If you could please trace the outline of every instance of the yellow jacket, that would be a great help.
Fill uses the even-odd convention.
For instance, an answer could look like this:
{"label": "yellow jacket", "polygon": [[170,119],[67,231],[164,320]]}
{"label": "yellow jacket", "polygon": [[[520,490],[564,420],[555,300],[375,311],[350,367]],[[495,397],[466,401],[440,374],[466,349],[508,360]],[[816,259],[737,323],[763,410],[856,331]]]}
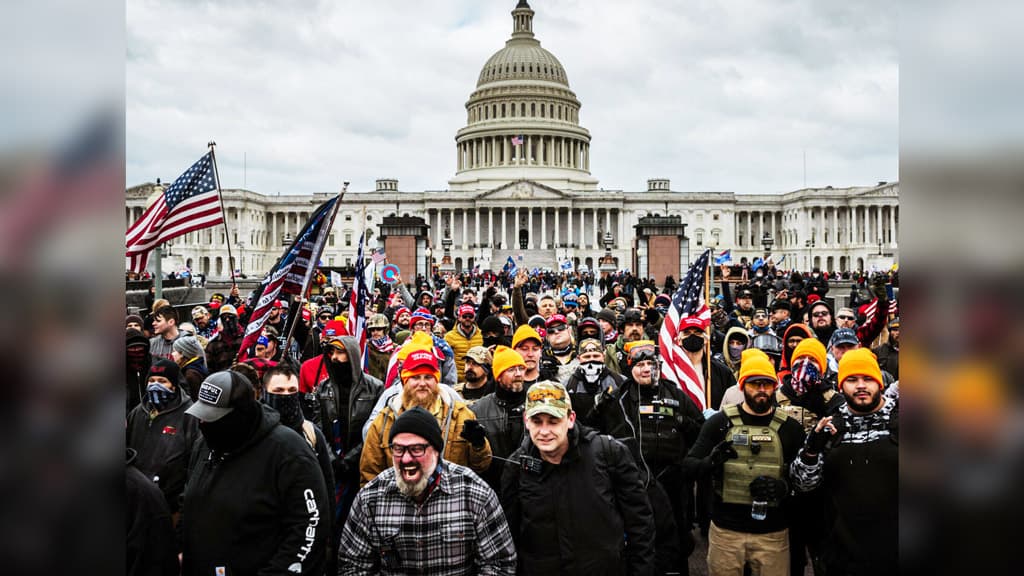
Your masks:
{"label": "yellow jacket", "polygon": [[[465,402],[460,399],[452,397],[445,388],[439,388],[439,397],[431,411],[438,420],[445,443],[444,460],[469,467],[479,474],[488,469],[492,459],[490,444],[486,441],[482,447],[476,448],[460,436],[466,420],[477,419]],[[404,409],[400,393],[390,399],[385,407],[376,417],[370,427],[365,438],[360,460],[360,488],[389,467],[393,465],[392,454],[389,444],[390,431],[395,419]]]}
{"label": "yellow jacket", "polygon": [[457,381],[460,382],[464,380],[465,361],[465,356],[470,348],[483,345],[482,331],[478,327],[474,325],[474,333],[468,338],[462,334],[457,326],[445,334],[445,339],[452,349],[454,353],[454,358],[457,371]]}

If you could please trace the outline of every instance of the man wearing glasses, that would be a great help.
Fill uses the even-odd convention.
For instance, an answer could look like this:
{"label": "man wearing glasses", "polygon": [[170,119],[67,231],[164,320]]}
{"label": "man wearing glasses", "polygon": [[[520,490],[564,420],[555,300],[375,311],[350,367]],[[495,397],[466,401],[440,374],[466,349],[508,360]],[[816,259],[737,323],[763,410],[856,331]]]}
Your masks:
{"label": "man wearing glasses", "polygon": [[446,444],[434,415],[420,406],[415,406],[401,413],[391,426],[387,437],[392,466],[368,483],[357,495],[343,532],[339,554],[339,574],[427,574],[448,575],[481,574],[511,575],[516,573],[516,553],[506,520],[494,491],[468,468],[442,459]]}
{"label": "man wearing glasses", "polygon": [[453,350],[458,382],[464,381],[465,375],[465,355],[471,348],[483,345],[483,336],[479,327],[475,324],[476,308],[470,304],[463,304],[457,308],[457,325],[445,334],[444,338]]}
{"label": "man wearing glasses", "polygon": [[545,321],[546,337],[546,345],[542,354],[541,364],[549,370],[556,372],[557,381],[564,382],[572,375],[578,365],[572,332],[565,316],[561,314],[553,314]]}
{"label": "man wearing glasses", "polygon": [[774,366],[766,354],[758,349],[747,349],[742,354],[739,382],[745,400],[738,406],[727,406],[707,419],[694,445],[684,461],[684,466],[691,476],[713,478],[715,489],[709,534],[707,563],[710,574],[743,574],[744,564],[750,564],[753,573],[765,576],[785,576],[789,574],[789,547],[786,515],[780,504],[789,493],[788,470],[806,436],[800,423],[775,408],[774,397],[778,384]]}
{"label": "man wearing glasses", "polygon": [[562,384],[543,380],[528,389],[524,418],[528,435],[508,462],[502,476],[501,499],[518,552],[523,574],[653,574],[655,530],[652,511],[635,462],[625,446],[611,437],[577,424],[570,397]]}

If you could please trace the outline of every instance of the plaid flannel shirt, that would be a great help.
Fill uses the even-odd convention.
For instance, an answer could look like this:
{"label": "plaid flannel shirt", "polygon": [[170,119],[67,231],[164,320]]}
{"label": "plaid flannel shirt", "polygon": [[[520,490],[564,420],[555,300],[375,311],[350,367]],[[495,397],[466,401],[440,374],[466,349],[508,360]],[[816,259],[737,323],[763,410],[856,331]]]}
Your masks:
{"label": "plaid flannel shirt", "polygon": [[369,483],[357,494],[340,540],[339,555],[339,575],[385,574],[413,574],[439,576],[478,574],[482,576],[516,574],[516,552],[503,511],[493,490],[468,468],[442,460],[440,480],[423,504],[417,504],[399,492],[396,484],[394,467],[390,467]]}

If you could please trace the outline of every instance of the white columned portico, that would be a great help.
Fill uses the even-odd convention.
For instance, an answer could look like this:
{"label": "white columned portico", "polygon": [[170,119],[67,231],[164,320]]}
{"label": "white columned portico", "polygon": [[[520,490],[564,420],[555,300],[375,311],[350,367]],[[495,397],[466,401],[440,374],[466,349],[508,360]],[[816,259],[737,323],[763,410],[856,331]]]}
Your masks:
{"label": "white columned portico", "polygon": [[475,208],[474,211],[475,233],[475,237],[474,242],[476,247],[479,248],[481,245],[480,230],[480,219],[481,213],[479,208]]}
{"label": "white columned portico", "polygon": [[571,204],[567,212],[568,223],[567,228],[567,244],[571,245],[573,240],[573,209]]}
{"label": "white columned portico", "polygon": [[561,239],[560,230],[560,208],[555,206],[554,213],[554,223],[555,221],[554,230],[554,239],[555,247],[557,248],[559,244]]}
{"label": "white columned portico", "polygon": [[494,237],[493,214],[493,207],[488,207],[488,237],[489,239],[488,244],[492,249],[496,247],[493,244],[495,239]]}

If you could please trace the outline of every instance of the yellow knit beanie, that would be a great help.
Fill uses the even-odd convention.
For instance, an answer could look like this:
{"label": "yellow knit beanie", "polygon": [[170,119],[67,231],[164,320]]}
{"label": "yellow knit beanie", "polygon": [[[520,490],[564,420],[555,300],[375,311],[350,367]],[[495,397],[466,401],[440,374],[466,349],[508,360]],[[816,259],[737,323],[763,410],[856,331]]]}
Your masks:
{"label": "yellow knit beanie", "polygon": [[519,353],[508,347],[503,345],[498,345],[495,349],[493,356],[492,372],[496,380],[505,371],[514,366],[521,366],[525,368],[525,363]]}
{"label": "yellow knit beanie", "polygon": [[773,364],[767,354],[758,349],[752,348],[742,351],[741,360],[738,382],[741,387],[745,385],[746,380],[753,378],[769,378],[777,382],[777,375]]}
{"label": "yellow knit beanie", "polygon": [[543,345],[543,341],[536,329],[527,324],[522,324],[514,333],[512,341],[512,348],[516,348],[521,343],[526,340],[531,339],[537,340],[538,344]]}
{"label": "yellow knit beanie", "polygon": [[791,364],[801,357],[810,357],[816,362],[819,370],[824,373],[827,367],[827,354],[824,345],[816,338],[806,338],[799,342],[792,355],[792,360]]}
{"label": "yellow knit beanie", "polygon": [[864,348],[859,348],[853,350],[847,351],[839,362],[838,369],[838,383],[841,387],[844,381],[850,376],[863,375],[877,381],[880,387],[884,388],[885,383],[875,355],[870,349]]}

